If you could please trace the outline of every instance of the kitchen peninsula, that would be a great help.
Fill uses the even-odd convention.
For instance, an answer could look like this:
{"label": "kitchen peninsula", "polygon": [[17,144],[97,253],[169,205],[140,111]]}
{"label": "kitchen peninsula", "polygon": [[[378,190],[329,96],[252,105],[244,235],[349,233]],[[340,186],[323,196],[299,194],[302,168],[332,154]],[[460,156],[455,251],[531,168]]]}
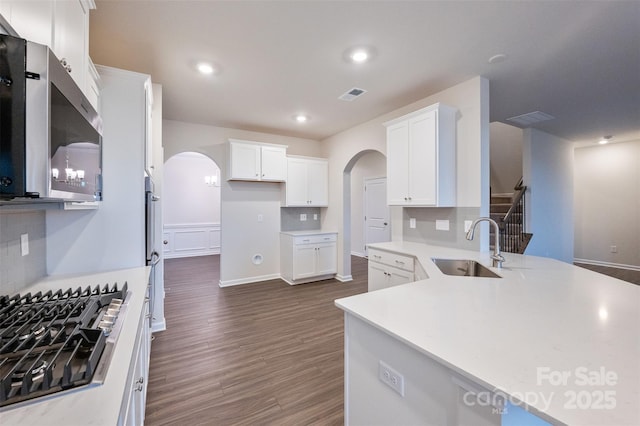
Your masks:
{"label": "kitchen peninsula", "polygon": [[337,300],[335,304],[345,312],[345,424],[500,424],[504,417],[521,408],[551,424],[605,425],[640,425],[640,287],[555,260],[507,253],[503,269],[490,268],[502,278],[487,278],[443,275],[431,258],[470,259],[491,266],[490,254],[407,242],[372,244],[377,249],[414,256],[428,275],[428,279]]}

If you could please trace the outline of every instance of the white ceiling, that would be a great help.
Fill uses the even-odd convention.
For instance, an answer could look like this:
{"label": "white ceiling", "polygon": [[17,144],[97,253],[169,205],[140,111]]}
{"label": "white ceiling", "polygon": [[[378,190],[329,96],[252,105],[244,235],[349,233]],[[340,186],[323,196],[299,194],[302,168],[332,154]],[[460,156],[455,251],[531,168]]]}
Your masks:
{"label": "white ceiling", "polygon": [[[640,1],[593,1],[192,1],[97,0],[97,9],[91,12],[90,54],[95,63],[151,74],[154,82],[163,84],[163,115],[168,119],[302,137],[319,140],[478,75],[489,78],[491,89],[491,121],[504,121],[508,117],[539,110],[557,118],[532,126],[573,141],[594,141],[604,135],[613,135],[617,141],[640,139]],[[357,65],[343,60],[344,50],[357,45],[374,46],[377,52],[373,62]],[[213,61],[220,70],[215,76],[198,75],[193,66],[200,60]],[[351,103],[336,98],[354,86],[369,91]],[[300,111],[309,114],[312,120],[302,125],[291,118]],[[499,52],[508,55],[507,61],[489,65],[488,59]]]}

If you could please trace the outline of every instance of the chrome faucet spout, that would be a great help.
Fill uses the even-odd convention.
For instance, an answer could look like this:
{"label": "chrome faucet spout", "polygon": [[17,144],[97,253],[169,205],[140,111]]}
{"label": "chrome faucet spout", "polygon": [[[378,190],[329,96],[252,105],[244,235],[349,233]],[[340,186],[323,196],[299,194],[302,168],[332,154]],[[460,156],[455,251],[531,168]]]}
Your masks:
{"label": "chrome faucet spout", "polygon": [[475,229],[478,223],[485,221],[489,222],[494,228],[495,234],[495,238],[494,251],[491,257],[493,262],[493,267],[502,268],[502,264],[505,260],[501,253],[500,248],[500,231],[499,226],[496,221],[488,217],[481,217],[475,220],[474,220],[469,230],[466,235],[466,240],[473,240],[474,236]]}

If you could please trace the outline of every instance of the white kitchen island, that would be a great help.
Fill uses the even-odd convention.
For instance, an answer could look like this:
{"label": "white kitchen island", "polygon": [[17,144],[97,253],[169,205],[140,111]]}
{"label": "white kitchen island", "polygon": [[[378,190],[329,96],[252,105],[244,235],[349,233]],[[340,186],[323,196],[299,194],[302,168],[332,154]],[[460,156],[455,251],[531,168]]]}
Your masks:
{"label": "white kitchen island", "polygon": [[336,305],[345,311],[345,425],[432,424],[445,425],[468,424],[507,424],[510,416],[521,413],[523,409],[543,420],[555,424],[588,425],[640,425],[640,287],[556,260],[507,253],[503,269],[490,268],[503,278],[458,277],[443,275],[430,258],[472,259],[490,267],[490,254],[405,242],[373,244],[379,249],[415,256],[428,275],[429,279],[336,300]]}
{"label": "white kitchen island", "polygon": [[[22,293],[72,288],[101,285],[118,283],[119,289],[126,281],[128,285],[128,295],[126,301],[126,313],[121,313],[117,318],[123,320],[121,328],[103,384],[80,387],[24,402],[15,407],[9,406],[0,410],[0,426],[70,426],[142,424],[141,418],[144,407],[135,407],[143,401],[138,401],[147,385],[145,378],[144,383],[131,383],[136,356],[138,355],[141,337],[144,338],[144,329],[148,330],[147,307],[147,287],[149,279],[149,267],[138,267],[134,268],[94,274],[48,277],[19,293]],[[138,390],[132,391],[133,386]]]}

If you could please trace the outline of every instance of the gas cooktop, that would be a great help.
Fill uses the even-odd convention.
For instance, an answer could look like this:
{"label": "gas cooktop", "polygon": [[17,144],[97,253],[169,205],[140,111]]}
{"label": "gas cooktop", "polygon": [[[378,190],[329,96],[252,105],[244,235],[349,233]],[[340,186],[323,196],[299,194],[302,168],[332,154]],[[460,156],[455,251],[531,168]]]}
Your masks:
{"label": "gas cooktop", "polygon": [[37,293],[11,296],[0,296],[0,408],[31,400],[92,383],[101,383],[104,379],[110,356],[126,309],[127,282],[119,288],[118,284]]}

